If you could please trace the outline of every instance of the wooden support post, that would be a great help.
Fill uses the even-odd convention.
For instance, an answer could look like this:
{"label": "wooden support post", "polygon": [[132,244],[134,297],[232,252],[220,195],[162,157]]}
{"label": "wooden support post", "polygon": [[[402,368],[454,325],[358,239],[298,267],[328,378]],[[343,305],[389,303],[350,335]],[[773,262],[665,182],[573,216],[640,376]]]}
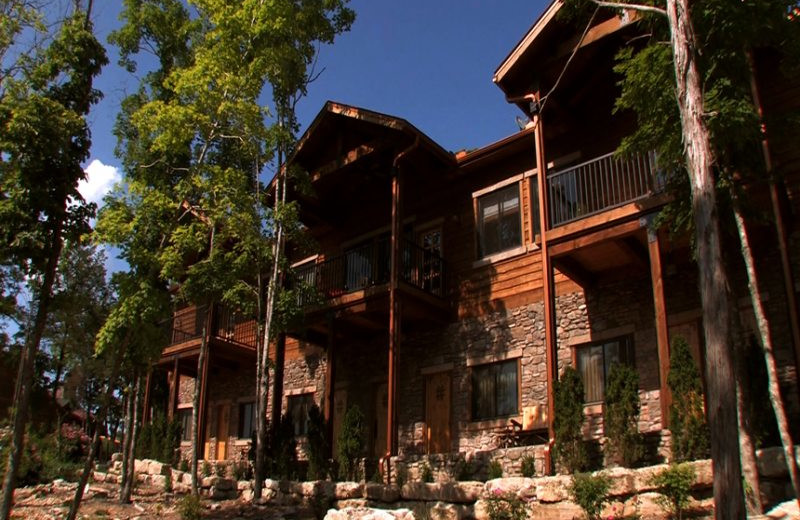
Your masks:
{"label": "wooden support post", "polygon": [[202,452],[205,453],[204,444],[206,427],[208,394],[208,381],[210,361],[212,354],[210,339],[213,314],[210,310],[207,317],[208,321],[206,332],[209,337],[208,340],[207,351],[202,363],[201,371],[197,376],[201,378],[200,383],[200,404],[198,414],[198,432],[195,432],[198,439],[198,454]]}
{"label": "wooden support post", "polygon": [[391,193],[392,197],[391,228],[391,253],[389,299],[389,332],[388,363],[388,380],[387,387],[388,393],[386,451],[386,468],[388,468],[388,459],[394,454],[395,444],[394,440],[395,434],[395,403],[396,355],[398,347],[399,333],[399,308],[398,293],[400,261],[400,256],[399,252],[401,236],[401,195],[400,170],[396,166],[392,173]]}
{"label": "wooden support post", "polygon": [[142,418],[142,424],[148,424],[150,421],[150,406],[151,394],[152,376],[153,370],[152,365],[148,370],[146,377],[144,398]]}
{"label": "wooden support post", "polygon": [[647,234],[651,276],[651,281],[655,313],[660,389],[661,424],[663,429],[669,428],[669,409],[671,402],[671,393],[667,381],[669,372],[670,356],[668,324],[663,280],[659,238],[658,231],[648,227]]}
{"label": "wooden support post", "polygon": [[285,349],[286,337],[285,333],[280,333],[276,339],[275,364],[273,382],[273,401],[271,422],[273,426],[280,424],[282,413],[282,403],[284,380]]}
{"label": "wooden support post", "polygon": [[328,337],[326,357],[325,402],[324,400],[324,418],[326,422],[328,437],[331,441],[328,445],[333,449],[333,422],[335,402],[334,397],[335,361],[334,348],[335,339],[334,320],[333,312],[328,315]]}
{"label": "wooden support post", "polygon": [[167,419],[172,420],[177,409],[179,394],[179,385],[180,381],[179,368],[179,361],[176,355],[173,362],[173,367],[170,373],[170,390],[168,407],[167,412]]}
{"label": "wooden support post", "polygon": [[[552,262],[548,248],[548,240],[547,236],[550,229],[549,214],[549,192],[547,188],[547,172],[542,121],[541,113],[534,118],[535,130],[535,144],[539,200],[539,215],[541,235],[540,246],[543,283],[543,301],[545,328],[545,337],[547,396],[548,446],[545,452],[545,467],[547,474],[553,474],[555,469],[554,461],[552,455],[554,444],[554,385],[558,378],[558,359],[556,326],[555,289]],[[536,100],[539,104],[539,95],[537,91]]]}

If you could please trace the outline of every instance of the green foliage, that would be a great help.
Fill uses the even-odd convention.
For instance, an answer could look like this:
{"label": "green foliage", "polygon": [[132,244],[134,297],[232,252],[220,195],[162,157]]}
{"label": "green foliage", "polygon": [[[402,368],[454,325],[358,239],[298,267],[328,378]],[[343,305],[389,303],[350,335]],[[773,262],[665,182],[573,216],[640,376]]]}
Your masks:
{"label": "green foliage", "polygon": [[183,458],[182,457],[180,461],[178,467],[180,471],[185,472],[189,471],[189,464],[187,459]]}
{"label": "green foliage", "polygon": [[662,495],[657,500],[660,506],[674,518],[681,519],[685,509],[689,503],[691,488],[695,480],[695,473],[694,468],[689,464],[684,463],[680,464],[673,464],[654,476],[650,483],[658,488],[658,492]]}
{"label": "green foliage", "polygon": [[583,441],[582,427],[584,420],[584,391],[583,384],[577,371],[571,367],[566,367],[558,380],[554,385],[554,424],[555,442],[554,451],[557,459],[570,474],[585,468],[588,460],[585,445]]}
{"label": "green foliage", "polygon": [[308,423],[307,442],[304,449],[308,463],[308,480],[317,480],[327,478],[330,472],[330,464],[327,455],[330,446],[327,436],[328,429],[322,412],[315,403],[308,411]]}
{"label": "green foliage", "polygon": [[709,453],[709,433],[704,410],[701,379],[688,344],[684,338],[677,336],[671,341],[670,368],[667,381],[672,394],[672,402],[670,406],[670,429],[672,433],[672,459],[678,462],[689,460],[694,460],[707,457]]}
{"label": "green foliage", "polygon": [[[80,429],[67,428],[63,433],[41,433],[31,426],[26,436],[26,440],[18,473],[18,483],[23,486],[27,486],[50,482],[58,478],[74,481],[78,478],[84,453],[85,443],[89,439],[82,438]],[[10,448],[11,435],[0,437],[0,472],[4,473]]]}
{"label": "green foliage", "polygon": [[248,461],[244,460],[241,460],[234,463],[232,467],[232,474],[233,478],[237,481],[250,480],[253,474],[252,467]]}
{"label": "green foliage", "polygon": [[215,475],[219,477],[225,477],[226,473],[226,465],[218,462],[215,466],[214,469]]}
{"label": "green foliage", "polygon": [[601,473],[593,475],[588,473],[575,473],[572,477],[568,491],[572,499],[578,506],[582,508],[588,520],[598,520],[602,511],[603,506],[609,501],[608,494],[611,484],[611,480],[605,475]]}
{"label": "green foliage", "polygon": [[339,471],[339,478],[353,480],[356,478],[357,470],[357,459],[362,456],[365,444],[365,437],[364,416],[359,407],[354,405],[347,410],[343,419],[342,426],[337,439],[337,459]]}
{"label": "green foliage", "polygon": [[502,466],[499,460],[493,459],[489,464],[487,472],[487,477],[489,480],[503,478],[503,471]]}
{"label": "green foliage", "polygon": [[455,465],[454,471],[455,477],[457,481],[470,481],[475,479],[475,472],[476,474],[475,466],[472,461],[468,461],[463,458],[459,458]]}
{"label": "green foliage", "polygon": [[291,480],[297,477],[297,444],[294,435],[294,426],[291,418],[288,414],[284,414],[281,418],[279,425],[274,425],[269,435],[269,445],[266,447],[268,456],[266,469],[268,477]]}
{"label": "green foliage", "polygon": [[529,517],[527,504],[512,491],[505,491],[498,487],[494,489],[492,493],[485,499],[488,516],[490,520],[524,520]]}
{"label": "green foliage", "polygon": [[181,437],[181,426],[179,420],[168,421],[163,414],[156,414],[150,423],[143,424],[137,437],[135,452],[136,458],[157,460],[166,464],[173,464],[177,462],[178,451]]}
{"label": "green foliage", "polygon": [[178,509],[181,520],[200,520],[202,517],[202,507],[199,496],[190,494],[183,497],[178,504]]}
{"label": "green foliage", "polygon": [[751,336],[745,346],[743,363],[746,368],[745,401],[746,412],[750,420],[753,438],[757,448],[780,445],[781,443],[774,411],[771,406],[765,406],[765,403],[769,403],[768,380],[763,351],[755,336]]}
{"label": "green foliage", "polygon": [[408,467],[403,463],[398,462],[395,467],[395,481],[398,487],[402,487],[408,480]]}
{"label": "green foliage", "polygon": [[433,472],[431,467],[427,462],[423,462],[421,466],[420,473],[420,478],[422,482],[427,483],[432,483],[434,480]]}
{"label": "green foliage", "polygon": [[212,472],[212,468],[210,464],[207,460],[204,460],[202,465],[201,472],[202,477],[210,477]]}
{"label": "green foliage", "polygon": [[521,465],[521,470],[522,476],[527,478],[531,478],[536,476],[536,462],[535,457],[531,455],[528,455],[522,458]]}
{"label": "green foliage", "polygon": [[640,400],[638,390],[638,374],[634,367],[624,364],[616,364],[611,367],[606,381],[604,425],[608,443],[609,453],[614,461],[626,467],[631,467],[642,457],[643,451],[642,439],[638,429],[638,421],[640,410]]}
{"label": "green foliage", "polygon": [[172,473],[171,468],[167,465],[165,465],[162,470],[162,474],[165,478],[164,485],[164,493],[172,493],[173,489]]}

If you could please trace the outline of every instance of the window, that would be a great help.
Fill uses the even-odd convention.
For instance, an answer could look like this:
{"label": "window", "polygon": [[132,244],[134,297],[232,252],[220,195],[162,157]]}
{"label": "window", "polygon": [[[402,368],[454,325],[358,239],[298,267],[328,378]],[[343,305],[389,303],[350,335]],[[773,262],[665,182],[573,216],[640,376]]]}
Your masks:
{"label": "window", "polygon": [[297,395],[288,397],[288,412],[293,424],[295,436],[305,436],[308,432],[308,413],[311,407],[314,404],[312,392],[307,394]]}
{"label": "window", "polygon": [[632,337],[628,336],[614,339],[581,346],[576,348],[576,354],[577,366],[583,382],[586,402],[598,402],[604,400],[605,381],[608,373],[614,364],[621,363],[634,365]]}
{"label": "window", "polygon": [[193,408],[182,408],[178,410],[178,419],[181,425],[181,441],[191,441],[192,423],[192,414]]}
{"label": "window", "polygon": [[256,428],[255,417],[255,402],[248,402],[239,404],[238,438],[243,439],[251,439]]}
{"label": "window", "polygon": [[519,182],[515,182],[498,190],[479,197],[477,201],[478,217],[478,238],[479,256],[483,257],[517,247],[522,246]]}
{"label": "window", "polygon": [[472,368],[472,420],[482,420],[518,414],[518,363],[516,359],[478,366]]}
{"label": "window", "polygon": [[531,213],[530,217],[532,222],[534,240],[538,240],[541,234],[541,227],[539,210],[538,175],[530,176],[530,193]]}

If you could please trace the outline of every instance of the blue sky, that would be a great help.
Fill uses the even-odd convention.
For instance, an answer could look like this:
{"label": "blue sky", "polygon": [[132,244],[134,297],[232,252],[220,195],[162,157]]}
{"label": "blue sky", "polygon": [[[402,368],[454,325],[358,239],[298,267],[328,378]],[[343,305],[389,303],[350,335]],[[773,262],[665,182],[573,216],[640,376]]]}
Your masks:
{"label": "blue sky", "polygon": [[[429,135],[446,149],[454,151],[482,146],[511,134],[518,129],[514,118],[520,113],[505,101],[502,93],[491,81],[494,70],[526,32],[546,6],[546,0],[409,0],[402,2],[371,0],[353,0],[350,5],[358,15],[351,31],[339,37],[333,45],[322,47],[318,68],[325,68],[319,79],[310,86],[309,95],[299,104],[299,117],[303,131],[328,99],[364,107],[405,118]],[[90,170],[92,178],[84,190],[98,200],[117,177],[114,169],[121,163],[114,155],[115,140],[111,132],[121,98],[136,88],[138,79],[116,66],[116,48],[108,47],[110,62],[95,85],[104,93],[104,99],[90,116],[93,135],[92,155],[88,163],[97,161]],[[94,3],[94,16],[97,29],[103,42],[110,31],[119,26],[118,16],[121,2],[107,1]]]}

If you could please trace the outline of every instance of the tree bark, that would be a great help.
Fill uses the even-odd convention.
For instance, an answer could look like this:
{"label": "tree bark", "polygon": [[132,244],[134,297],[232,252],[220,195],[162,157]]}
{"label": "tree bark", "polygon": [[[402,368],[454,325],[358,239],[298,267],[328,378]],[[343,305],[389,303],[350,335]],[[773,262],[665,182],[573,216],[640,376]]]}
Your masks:
{"label": "tree bark", "polygon": [[120,503],[126,504],[131,502],[131,496],[135,481],[135,450],[139,424],[138,416],[141,376],[137,373],[134,390],[132,397],[133,402],[132,409],[132,419],[130,427],[130,431],[128,444],[125,448],[125,452],[123,458],[128,460],[128,465],[124,469],[123,480],[124,484],[121,488],[120,493]]}
{"label": "tree bark", "polygon": [[[201,387],[204,382],[202,380],[205,376],[203,369],[208,352],[208,345],[209,319],[213,304],[209,304],[206,316],[202,330],[202,336],[200,349],[198,357],[197,376],[195,379],[195,384],[193,400],[192,423],[192,446],[191,475],[191,491],[193,495],[198,495],[198,462],[199,450],[202,434],[199,425],[200,406],[202,406],[201,399]],[[175,384],[179,384],[177,378]]]}
{"label": "tree bark", "polygon": [[131,337],[130,330],[126,335],[125,339],[115,353],[111,372],[101,407],[95,421],[95,427],[89,453],[84,464],[84,467],[69,511],[66,520],[75,520],[83,497],[84,492],[93,469],[94,463],[100,444],[100,432],[111,405],[121,363],[123,356]]}
{"label": "tree bark", "polygon": [[133,390],[129,385],[129,391],[125,400],[125,428],[122,446],[122,463],[120,487],[120,503],[127,503],[123,498],[127,484],[128,472],[128,465],[132,462],[128,456],[130,443],[132,442],[131,436],[133,416]]}
{"label": "tree bark", "polygon": [[734,215],[748,278],[748,288],[761,342],[768,379],[768,388],[770,400],[775,416],[785,456],[790,478],[798,505],[800,505],[800,495],[798,469],[796,462],[794,445],[789,430],[788,422],[780,390],[777,369],[769,324],[760,295],[759,286],[755,264],[747,233],[744,219],[738,204],[734,200]]}
{"label": "tree bark", "polygon": [[688,0],[667,0],[666,7],[669,22],[677,91],[677,98],[682,125],[684,149],[691,188],[701,300],[705,324],[706,376],[708,395],[708,416],[711,435],[711,453],[714,470],[714,484],[715,518],[722,520],[745,519],[745,512],[739,453],[735,379],[730,342],[730,310],[728,302],[729,285],[723,267],[709,131],[704,120],[704,106],[701,80],[695,59],[696,51]]}
{"label": "tree bark", "polygon": [[12,414],[13,418],[13,426],[12,441],[3,482],[2,500],[0,504],[0,520],[9,520],[17,476],[24,449],[24,438],[27,421],[30,396],[33,377],[34,359],[38,350],[47,320],[58,263],[63,245],[63,219],[59,219],[53,231],[50,253],[39,292],[37,308],[32,330],[26,341],[21,355],[15,388]]}

